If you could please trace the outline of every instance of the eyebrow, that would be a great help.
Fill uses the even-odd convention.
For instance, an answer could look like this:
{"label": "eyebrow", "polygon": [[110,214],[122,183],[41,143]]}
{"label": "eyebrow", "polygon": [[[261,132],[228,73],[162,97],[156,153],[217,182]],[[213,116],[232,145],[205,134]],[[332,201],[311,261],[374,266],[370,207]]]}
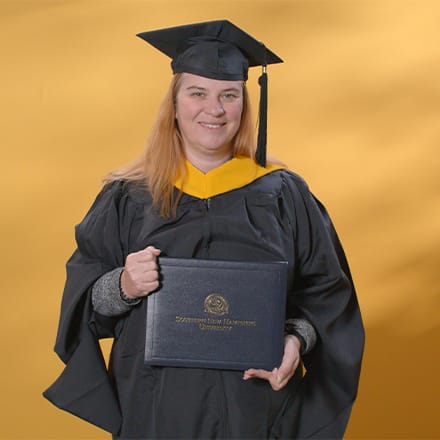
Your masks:
{"label": "eyebrow", "polygon": [[[203,87],[194,85],[186,88],[186,90],[190,90],[194,89],[196,90],[207,91],[207,89]],[[220,91],[223,92],[228,92],[232,91],[240,93],[241,89],[234,87],[229,87],[231,88],[227,88]]]}

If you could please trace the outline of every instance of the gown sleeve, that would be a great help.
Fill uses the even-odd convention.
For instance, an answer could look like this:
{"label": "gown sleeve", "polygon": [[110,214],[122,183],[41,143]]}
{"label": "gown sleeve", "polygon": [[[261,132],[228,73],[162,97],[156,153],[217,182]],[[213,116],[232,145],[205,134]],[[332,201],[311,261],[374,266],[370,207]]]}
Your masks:
{"label": "gown sleeve", "polygon": [[77,248],[66,265],[66,282],[62,299],[59,323],[55,346],[55,351],[66,366],[60,376],[43,394],[52,404],[117,435],[121,422],[121,415],[116,396],[107,374],[105,363],[99,344],[99,337],[112,337],[117,319],[100,315],[93,311],[91,300],[91,289],[94,282],[104,274],[124,264],[127,242],[126,231],[130,231],[130,225],[135,211],[123,189],[124,183],[114,182],[104,187],[82,222],[76,226],[75,234],[77,243]]}
{"label": "gown sleeve", "polygon": [[334,227],[325,208],[310,192],[304,181],[295,175],[285,180],[284,197],[286,208],[289,212],[291,226],[293,233],[295,264],[294,278],[288,297],[287,311],[293,315],[303,317],[309,321],[316,330],[318,339],[313,350],[302,358],[306,371],[297,394],[287,405],[280,424],[280,438],[338,439],[343,437],[353,403],[356,397],[364,344],[364,330],[355,290],[349,267],[342,247]]}

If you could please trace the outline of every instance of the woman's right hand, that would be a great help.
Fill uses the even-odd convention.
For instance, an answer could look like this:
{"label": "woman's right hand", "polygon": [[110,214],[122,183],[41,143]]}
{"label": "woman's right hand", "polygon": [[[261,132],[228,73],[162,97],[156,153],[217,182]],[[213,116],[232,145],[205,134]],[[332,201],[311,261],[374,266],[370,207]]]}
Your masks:
{"label": "woman's right hand", "polygon": [[125,266],[121,276],[121,287],[125,296],[131,299],[144,297],[159,287],[159,277],[157,259],[161,252],[162,251],[152,246],[149,246],[143,250],[129,254],[126,259]]}

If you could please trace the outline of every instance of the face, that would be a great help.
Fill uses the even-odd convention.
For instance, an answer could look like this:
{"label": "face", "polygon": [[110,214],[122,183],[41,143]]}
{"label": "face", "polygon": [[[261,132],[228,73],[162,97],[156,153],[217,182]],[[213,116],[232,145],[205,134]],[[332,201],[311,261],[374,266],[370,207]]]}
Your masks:
{"label": "face", "polygon": [[183,73],[176,98],[176,117],[182,138],[186,157],[190,160],[192,158],[205,160],[210,158],[218,160],[224,157],[226,161],[230,156],[232,151],[232,140],[239,128],[243,106],[243,81],[228,81],[211,79],[191,74]]}

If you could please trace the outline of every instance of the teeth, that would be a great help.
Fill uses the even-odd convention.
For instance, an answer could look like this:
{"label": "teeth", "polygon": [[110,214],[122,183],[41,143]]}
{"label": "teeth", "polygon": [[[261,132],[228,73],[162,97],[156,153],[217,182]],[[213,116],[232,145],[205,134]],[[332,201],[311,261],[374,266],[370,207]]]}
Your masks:
{"label": "teeth", "polygon": [[212,124],[202,123],[202,125],[208,128],[218,128],[222,126],[222,124]]}

